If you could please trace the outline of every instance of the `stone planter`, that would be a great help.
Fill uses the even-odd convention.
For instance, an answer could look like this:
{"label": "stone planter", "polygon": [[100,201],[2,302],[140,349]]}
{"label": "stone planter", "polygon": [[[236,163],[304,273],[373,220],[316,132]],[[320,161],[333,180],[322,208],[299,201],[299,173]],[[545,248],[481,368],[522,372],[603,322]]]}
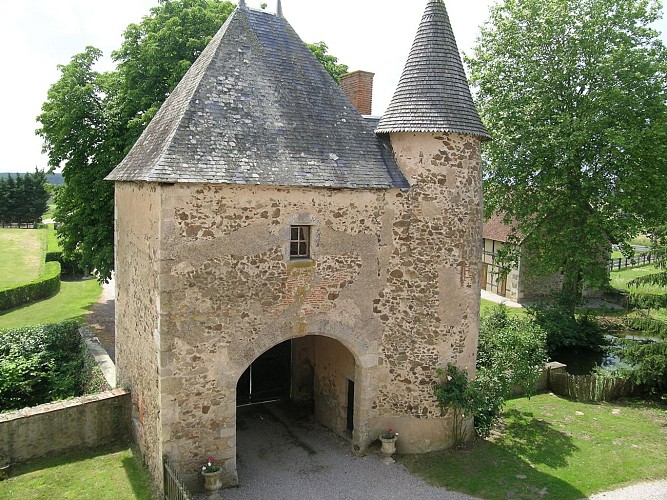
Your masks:
{"label": "stone planter", "polygon": [[392,456],[396,451],[396,445],[397,437],[389,438],[379,437],[382,444],[381,451],[384,456],[382,460],[384,464],[389,464],[394,463]]}
{"label": "stone planter", "polygon": [[222,486],[222,476],[223,472],[221,468],[218,468],[218,470],[211,472],[206,472],[202,471],[202,475],[204,479],[204,487],[206,491],[215,491],[219,490]]}

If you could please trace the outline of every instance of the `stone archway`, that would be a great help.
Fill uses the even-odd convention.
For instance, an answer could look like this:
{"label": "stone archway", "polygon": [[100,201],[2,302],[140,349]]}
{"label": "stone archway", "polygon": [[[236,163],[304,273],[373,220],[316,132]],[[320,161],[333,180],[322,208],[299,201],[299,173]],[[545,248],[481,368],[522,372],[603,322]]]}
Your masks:
{"label": "stone archway", "polygon": [[[357,386],[357,373],[361,368],[352,352],[339,341],[326,336],[316,335],[307,335],[279,343],[256,357],[237,380],[236,395],[237,406],[279,400],[285,400],[310,405],[317,421],[337,434],[353,439],[355,424],[355,395],[359,390]],[[285,386],[285,368],[289,379]]]}

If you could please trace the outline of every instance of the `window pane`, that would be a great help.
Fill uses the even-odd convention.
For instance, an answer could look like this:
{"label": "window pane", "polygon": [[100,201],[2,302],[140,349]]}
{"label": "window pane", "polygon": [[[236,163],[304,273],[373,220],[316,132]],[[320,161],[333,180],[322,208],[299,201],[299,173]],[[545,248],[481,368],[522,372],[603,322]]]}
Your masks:
{"label": "window pane", "polygon": [[307,243],[303,242],[301,243],[299,243],[299,256],[307,256],[308,252],[307,251]]}
{"label": "window pane", "polygon": [[294,242],[292,242],[290,246],[290,255],[293,256],[297,256],[298,254],[298,243]]}
{"label": "window pane", "polygon": [[300,235],[299,239],[302,241],[307,241],[308,237],[308,232],[306,227],[302,227],[301,229],[300,227]]}
{"label": "window pane", "polygon": [[299,228],[297,227],[292,227],[291,230],[291,240],[293,241],[298,240],[299,236]]}

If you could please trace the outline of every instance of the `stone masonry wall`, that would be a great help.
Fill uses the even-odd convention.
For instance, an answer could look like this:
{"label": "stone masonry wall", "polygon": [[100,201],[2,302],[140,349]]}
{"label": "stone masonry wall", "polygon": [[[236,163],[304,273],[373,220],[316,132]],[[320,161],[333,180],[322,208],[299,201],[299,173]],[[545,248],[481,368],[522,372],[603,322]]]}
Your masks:
{"label": "stone masonry wall", "polygon": [[[439,369],[452,362],[474,374],[478,324],[482,218],[480,141],[463,135],[393,134],[391,138],[398,162],[413,186],[408,190],[347,190],[211,185],[160,185],[155,193],[149,186],[117,184],[121,234],[118,243],[119,282],[118,317],[126,344],[119,358],[119,373],[132,383],[141,423],[139,437],[152,458],[164,452],[192,485],[200,468],[210,454],[224,467],[226,485],[236,484],[236,382],[256,357],[284,340],[320,336],[338,341],[354,362],[355,418],[352,442],[360,452],[389,425],[401,432],[399,452],[419,452],[446,447],[451,442],[450,427],[441,416],[431,390]],[[289,258],[290,225],[311,226],[311,259],[294,261]],[[315,404],[324,404],[323,397],[345,403],[342,382],[326,392],[315,374]],[[326,348],[327,340],[312,343],[315,360]],[[327,424],[340,432],[343,403],[338,417]],[[301,396],[312,390],[304,383]],[[301,343],[305,357],[311,347]],[[345,377],[351,377],[352,368],[347,366]]]}
{"label": "stone masonry wall", "polygon": [[157,484],[162,484],[162,456],[160,418],[160,388],[158,354],[160,341],[159,322],[159,264],[160,199],[157,185],[130,183],[117,183],[116,188],[116,324],[116,361],[119,386],[130,389],[132,394],[132,416],[134,436],[141,449],[151,473]]}
{"label": "stone masonry wall", "polygon": [[114,443],[126,443],[130,437],[130,394],[121,389],[114,389],[113,391],[47,404],[12,412],[0,414],[0,465],[26,462],[37,458],[70,452],[96,448]]}

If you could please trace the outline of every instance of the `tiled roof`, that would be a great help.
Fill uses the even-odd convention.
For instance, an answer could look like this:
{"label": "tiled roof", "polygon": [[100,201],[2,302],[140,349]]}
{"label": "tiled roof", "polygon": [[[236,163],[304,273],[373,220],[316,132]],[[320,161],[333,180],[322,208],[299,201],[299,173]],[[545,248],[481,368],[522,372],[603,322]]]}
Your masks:
{"label": "tiled roof", "polygon": [[410,53],[392,100],[381,120],[376,132],[380,133],[403,132],[451,132],[477,136],[489,140],[489,135],[483,125],[473,102],[461,59],[453,33],[446,8],[442,0],[429,0]]}
{"label": "tiled roof", "polygon": [[[513,221],[507,225],[504,221],[504,214],[494,213],[488,220],[484,222],[483,229],[483,238],[486,239],[498,241],[503,243],[508,241],[509,236],[512,232],[512,230],[517,224]],[[517,235],[521,241],[523,240],[523,236],[520,231],[517,231]]]}
{"label": "tiled roof", "polygon": [[232,14],[163,105],[127,156],[106,179],[117,181],[139,181],[177,183],[212,183],[349,188],[369,188],[410,187],[395,162],[392,150],[385,140],[378,137],[283,17],[240,5]]}

